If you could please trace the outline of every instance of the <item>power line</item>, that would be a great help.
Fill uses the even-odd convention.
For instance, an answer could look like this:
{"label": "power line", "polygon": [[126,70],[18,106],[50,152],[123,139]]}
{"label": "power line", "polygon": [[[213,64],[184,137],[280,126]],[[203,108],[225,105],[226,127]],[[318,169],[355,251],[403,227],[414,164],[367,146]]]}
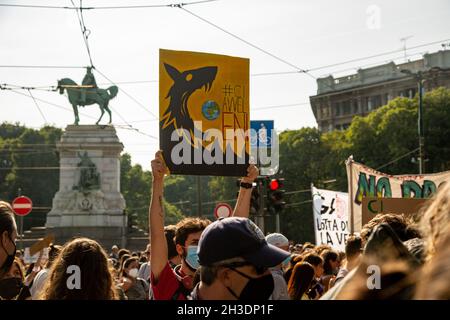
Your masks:
{"label": "power line", "polygon": [[[380,65],[383,64],[388,63],[391,61],[397,60],[405,57],[404,56],[404,55],[400,56],[396,56],[395,58],[391,58],[387,60],[385,59],[381,61],[379,60],[376,62],[360,65],[356,67],[351,67],[334,71],[332,73],[336,74],[348,71],[354,70],[358,70],[358,69],[367,67]],[[407,57],[410,57],[419,55],[423,56],[426,52],[415,52],[417,53],[412,53],[407,55]],[[318,77],[324,77],[330,74],[328,72],[327,74],[323,74]]]}
{"label": "power line", "polygon": [[66,66],[48,65],[0,65],[0,68],[45,68],[65,69],[83,69],[87,67],[83,66]]}
{"label": "power line", "polygon": [[[314,67],[307,70],[309,71],[315,71],[328,68],[359,61],[364,60],[366,60],[382,56],[404,51],[404,48],[385,52],[369,56],[343,61],[336,63],[322,66]],[[407,48],[407,50],[410,50],[423,47],[441,43],[450,40],[450,38],[442,40],[431,42]]]}
{"label": "power line", "polygon": [[[142,135],[144,135],[153,139],[158,139],[158,138],[152,135],[146,133],[132,126],[132,125],[126,122],[126,120],[115,110],[114,111],[122,120],[123,121],[127,123],[127,126],[128,127],[119,126],[115,126],[119,129],[126,129],[134,131]],[[71,113],[73,112],[71,109],[52,103],[42,99],[32,97],[23,93],[13,90],[15,89],[10,89],[10,91],[27,97],[35,99],[50,105],[57,107],[66,111],[70,111]],[[95,118],[89,115],[79,112],[79,114],[81,114],[89,118],[96,120],[98,118]],[[112,106],[111,109],[113,109]]]}
{"label": "power line", "polygon": [[28,92],[30,96],[33,100],[43,119],[44,119],[44,123],[48,123],[48,122],[44,114],[41,109],[36,100],[32,94],[30,89],[28,89]]}
{"label": "power line", "polygon": [[402,159],[409,155],[418,151],[420,149],[418,148],[415,149],[393,160],[375,169],[376,170],[378,171],[379,170],[393,163],[397,162],[397,161]]}
{"label": "power line", "polygon": [[[126,95],[132,100],[140,107],[155,118],[156,119],[158,119],[158,117],[146,107],[136,99],[127,92],[122,88],[120,88],[121,92],[122,92]],[[96,67],[95,70],[108,81],[112,84],[117,86],[118,87],[117,83],[116,83],[109,78],[99,70]]]}
{"label": "power line", "polygon": [[12,7],[25,8],[48,9],[63,9],[76,10],[80,9],[85,10],[90,10],[113,9],[132,9],[153,8],[172,7],[185,6],[205,3],[219,1],[217,0],[205,0],[201,1],[197,1],[185,3],[162,4],[148,5],[123,6],[108,6],[86,7],[82,7],[81,3],[79,7],[57,6],[38,5],[18,4],[0,4],[1,7]]}
{"label": "power line", "polygon": [[78,0],[80,1],[80,6],[81,7],[77,8],[74,3],[73,0],[71,0],[71,2],[73,6],[76,10],[77,16],[85,45],[87,50],[91,65],[92,67],[93,65],[92,57],[91,55],[88,40],[88,38],[90,34],[90,30],[87,29],[84,22],[83,13],[81,8],[82,6],[82,0]]}
{"label": "power line", "polygon": [[138,129],[128,124],[127,126],[121,126],[117,125],[114,127],[117,127],[119,129],[131,130],[146,136],[156,140],[160,140],[158,138],[154,136],[141,131]]}
{"label": "power line", "polygon": [[[69,112],[73,113],[73,110],[69,108],[56,104],[53,103],[42,99],[38,98],[35,97],[36,100],[47,104]],[[13,92],[17,94],[22,95],[26,97],[31,98],[30,96],[21,92],[17,91],[13,89],[10,89],[10,92]],[[97,119],[87,114],[80,112],[78,113],[82,115],[92,119]]]}
{"label": "power line", "polygon": [[300,72],[306,73],[307,71],[291,63],[284,59],[279,57],[244,39],[228,31],[223,28],[204,18],[186,9],[182,6],[177,7],[179,8],[200,20],[227,34],[252,47],[256,49],[289,66],[299,71]]}
{"label": "power line", "polygon": [[12,7],[25,8],[29,8],[48,9],[73,9],[75,8],[64,6],[54,6],[40,5],[36,5],[18,4],[0,4],[0,7]]}
{"label": "power line", "polygon": [[[397,49],[399,50],[390,51],[370,56],[362,57],[336,63],[328,65],[320,66],[309,69],[307,71],[314,71],[333,67],[359,61],[366,60],[376,57],[392,54],[398,52],[403,51],[403,49]],[[68,66],[46,65],[0,65],[0,68],[62,68],[84,69],[87,66]],[[301,71],[282,71],[276,72],[256,73],[250,75],[253,77],[266,76],[279,75],[294,74],[301,73]],[[450,38],[442,40],[431,42],[419,45],[412,47],[406,49],[411,50],[428,46],[441,43],[450,40]],[[137,81],[132,81],[116,82],[116,84],[128,84],[151,83],[157,83],[159,80],[141,80]],[[350,68],[336,72],[341,72],[353,69],[355,68]],[[422,54],[420,53],[416,53],[411,55]],[[53,87],[51,86],[42,86],[45,87]],[[394,60],[400,58],[393,58]],[[38,86],[33,88],[39,88]]]}

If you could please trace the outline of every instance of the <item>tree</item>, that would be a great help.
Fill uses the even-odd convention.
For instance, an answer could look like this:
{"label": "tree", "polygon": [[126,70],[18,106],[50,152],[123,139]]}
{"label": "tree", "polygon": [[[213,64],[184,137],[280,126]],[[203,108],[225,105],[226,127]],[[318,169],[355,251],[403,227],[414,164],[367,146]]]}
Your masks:
{"label": "tree", "polygon": [[[144,171],[140,164],[132,165],[131,160],[131,156],[127,153],[121,154],[121,190],[126,202],[126,211],[129,216],[134,216],[137,218],[132,222],[144,230],[148,230],[148,214],[151,190],[151,183],[152,179],[150,171]],[[166,201],[165,199],[164,204],[166,219],[166,224],[174,224],[183,218],[184,216],[180,209]],[[172,183],[170,178],[168,180],[169,188]],[[169,195],[174,190],[167,192]]]}
{"label": "tree", "polygon": [[24,226],[25,230],[33,226],[44,224],[46,215],[52,205],[52,200],[54,195],[58,189],[59,183],[59,158],[55,144],[59,140],[62,133],[61,129],[53,127],[46,126],[38,130],[27,128],[18,124],[4,123],[0,125],[0,158],[2,165],[0,176],[1,180],[0,185],[0,197],[8,201],[12,201],[18,194],[19,187],[21,190],[22,194],[29,196],[33,201],[34,206],[41,209],[33,209],[33,214],[25,219]]}

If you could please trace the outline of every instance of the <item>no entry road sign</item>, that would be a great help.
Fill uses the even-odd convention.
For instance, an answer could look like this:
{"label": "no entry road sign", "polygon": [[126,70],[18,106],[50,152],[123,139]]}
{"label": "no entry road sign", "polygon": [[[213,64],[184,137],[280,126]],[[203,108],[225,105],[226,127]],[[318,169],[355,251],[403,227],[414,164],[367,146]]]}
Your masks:
{"label": "no entry road sign", "polygon": [[32,210],[32,200],[29,198],[25,196],[20,196],[16,198],[15,198],[12,203],[12,207],[16,215],[23,216],[25,216],[29,214]]}

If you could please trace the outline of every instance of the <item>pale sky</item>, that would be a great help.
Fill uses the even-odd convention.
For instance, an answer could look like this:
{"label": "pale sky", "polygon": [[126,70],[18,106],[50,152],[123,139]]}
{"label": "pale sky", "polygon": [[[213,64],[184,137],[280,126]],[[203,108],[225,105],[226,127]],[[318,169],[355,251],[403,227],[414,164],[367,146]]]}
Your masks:
{"label": "pale sky", "polygon": [[[407,48],[447,39],[446,43],[450,43],[450,0],[421,1],[417,0],[354,1],[320,0],[311,1],[289,0],[221,0],[213,2],[191,5],[186,9],[282,59],[302,69],[310,69],[400,49],[404,46],[400,38],[409,37],[406,43]],[[131,154],[134,163],[139,163],[147,170],[159,143],[157,139],[148,136],[159,137],[158,123],[151,114],[158,114],[158,48],[215,53],[250,58],[250,74],[289,72],[295,69],[202,21],[179,8],[159,8],[99,10],[84,11],[85,25],[91,31],[89,41],[93,62],[96,68],[119,85],[119,94],[110,104],[129,123],[147,135],[121,128],[116,130],[127,151]],[[0,65],[35,65],[88,66],[89,61],[75,10],[0,7]],[[316,94],[317,86],[314,78],[304,74],[287,74],[250,76],[251,120],[274,120],[277,130],[294,129],[317,125],[309,104],[309,96]],[[73,122],[73,113],[38,101],[46,120],[42,117],[32,99],[4,89],[0,93],[1,121],[18,122],[37,129],[46,123],[62,128]],[[85,69],[41,69],[0,67],[0,83],[24,86],[55,86],[58,79],[69,77],[81,84]],[[392,61],[403,62],[403,51],[310,72],[315,78],[330,74],[339,76],[354,73],[358,68]],[[109,0],[97,1],[84,0],[82,6],[109,6],[166,4],[190,1],[141,0],[137,1]],[[34,97],[72,109],[65,95],[53,92],[33,90]],[[30,0],[0,0],[0,3],[63,6],[72,6],[70,1]],[[417,59],[424,53],[442,50],[441,43],[408,50],[408,59]],[[97,119],[100,113],[97,105],[81,108],[81,111]],[[94,73],[100,88],[111,85],[100,74]],[[113,124],[125,124],[118,114],[113,112]],[[91,124],[96,121],[81,115],[81,124]],[[143,105],[139,105],[120,90],[123,89]],[[124,82],[153,80],[145,83],[120,84]],[[291,105],[277,108],[265,107]]]}

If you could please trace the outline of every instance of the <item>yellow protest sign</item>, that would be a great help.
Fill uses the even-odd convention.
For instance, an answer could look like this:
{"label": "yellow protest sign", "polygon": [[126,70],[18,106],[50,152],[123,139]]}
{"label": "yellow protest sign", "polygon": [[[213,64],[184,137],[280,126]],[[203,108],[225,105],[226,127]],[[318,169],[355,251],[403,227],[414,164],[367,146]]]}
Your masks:
{"label": "yellow protest sign", "polygon": [[249,159],[249,122],[250,118],[249,107],[249,59],[206,53],[167,50],[161,49],[159,67],[159,84],[160,148],[163,152],[164,159],[171,173],[178,174],[216,175],[238,176],[245,175]]}
{"label": "yellow protest sign", "polygon": [[45,248],[50,246],[50,244],[54,242],[54,235],[50,234],[51,235],[48,235],[43,239],[35,243],[31,246],[29,251],[31,256],[33,256],[38,252],[39,252]]}

